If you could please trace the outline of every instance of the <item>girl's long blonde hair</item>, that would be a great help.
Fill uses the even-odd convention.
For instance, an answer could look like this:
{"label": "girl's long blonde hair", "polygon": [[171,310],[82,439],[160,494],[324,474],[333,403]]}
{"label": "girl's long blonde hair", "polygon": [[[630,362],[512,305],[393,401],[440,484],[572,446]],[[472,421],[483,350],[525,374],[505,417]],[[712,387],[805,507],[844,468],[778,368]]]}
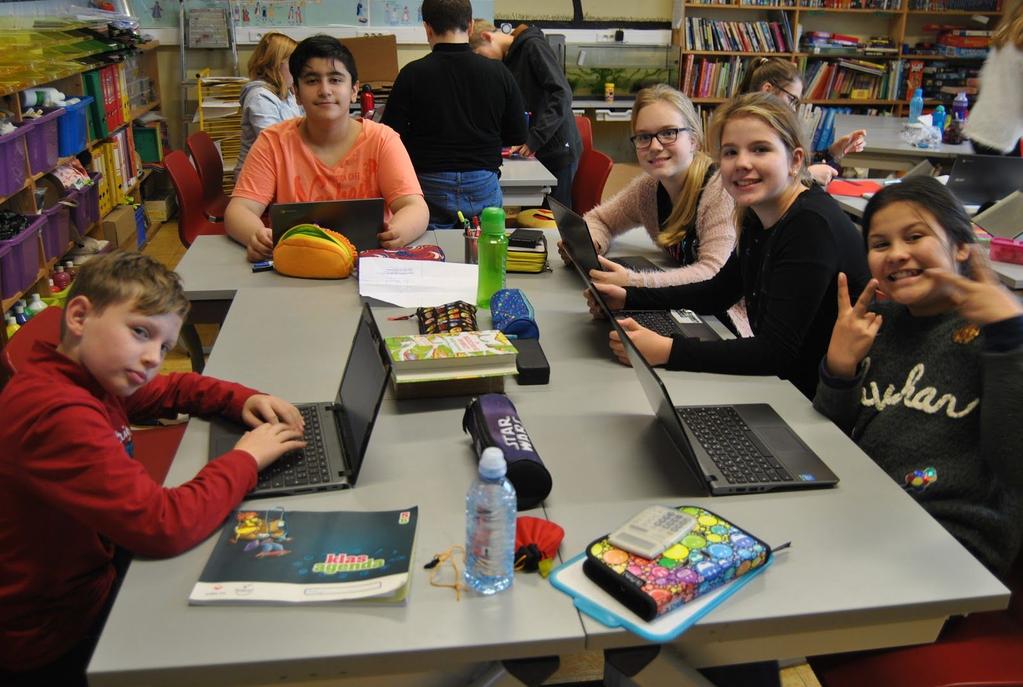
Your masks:
{"label": "girl's long blonde hair", "polygon": [[[806,143],[804,130],[799,121],[796,112],[780,99],[766,92],[755,92],[736,97],[720,105],[716,110],[710,125],[708,136],[709,149],[714,160],[720,164],[721,154],[721,141],[725,125],[735,119],[754,117],[762,120],[776,132],[791,158],[796,149],[801,149],[803,154],[798,177],[799,182],[808,188],[811,184],[811,177],[807,167],[809,147]],[[739,232],[749,208],[736,204],[736,227]]]}
{"label": "girl's long blonde hair", "polygon": [[1018,50],[1023,50],[1023,0],[1017,0],[1012,11],[1004,15],[1000,23],[994,32],[991,40],[992,46],[1000,48],[1004,47],[1008,43],[1012,43]]}
{"label": "girl's long blonde hair", "polygon": [[281,65],[286,63],[298,44],[295,40],[281,33],[271,32],[264,35],[255,49],[248,62],[248,75],[250,79],[263,81],[267,83],[278,97],[282,99],[287,98],[288,90],[281,73]]}
{"label": "girl's long blonde hair", "polygon": [[683,121],[694,144],[694,153],[692,162],[688,168],[679,199],[674,205],[671,213],[664,223],[656,239],[658,245],[665,247],[678,244],[684,239],[688,228],[696,219],[700,194],[703,187],[707,171],[712,163],[711,157],[702,151],[704,139],[702,124],[691,101],[678,90],[665,84],[657,84],[639,91],[634,102],[632,114],[632,128],[634,132],[639,113],[644,107],[659,102],[664,102],[675,108],[682,116]]}

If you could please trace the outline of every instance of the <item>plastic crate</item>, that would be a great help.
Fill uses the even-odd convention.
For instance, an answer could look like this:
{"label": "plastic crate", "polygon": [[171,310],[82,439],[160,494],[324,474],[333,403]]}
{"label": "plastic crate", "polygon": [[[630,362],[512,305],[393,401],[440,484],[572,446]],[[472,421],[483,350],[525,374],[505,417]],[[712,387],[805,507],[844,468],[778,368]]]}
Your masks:
{"label": "plastic crate", "polygon": [[0,137],[0,170],[4,171],[0,175],[0,196],[8,196],[22,188],[27,177],[26,161],[27,157],[24,138],[28,131],[26,127],[20,127],[13,132]]}
{"label": "plastic crate", "polygon": [[147,239],[146,230],[146,219],[145,210],[143,205],[138,205],[135,210],[136,234],[137,241],[136,246],[140,250],[145,244]]}
{"label": "plastic crate", "polygon": [[78,103],[65,106],[65,112],[58,120],[58,148],[59,156],[64,157],[75,155],[84,150],[88,142],[87,108],[93,100],[90,96],[82,96]]}
{"label": "plastic crate", "polygon": [[162,162],[162,148],[159,128],[153,127],[134,126],[133,129],[135,148],[143,163],[158,163]]}
{"label": "plastic crate", "polygon": [[70,239],[70,208],[62,203],[59,203],[42,212],[47,221],[42,230],[44,259],[48,261],[54,258],[64,255],[68,247]]}
{"label": "plastic crate", "polygon": [[80,234],[85,234],[94,223],[100,219],[99,204],[99,185],[102,174],[95,172],[90,175],[93,183],[69,194],[69,199],[75,201],[77,205],[71,210],[71,218]]}
{"label": "plastic crate", "polygon": [[38,216],[26,229],[8,241],[0,241],[0,291],[0,295],[5,300],[23,291],[35,281],[38,274],[40,262],[38,237],[46,220],[45,216]]}
{"label": "plastic crate", "polygon": [[39,118],[26,120],[22,125],[27,131],[25,137],[30,173],[35,174],[49,171],[56,165],[59,157],[58,132],[58,120],[64,113],[64,108],[59,108],[48,113]]}

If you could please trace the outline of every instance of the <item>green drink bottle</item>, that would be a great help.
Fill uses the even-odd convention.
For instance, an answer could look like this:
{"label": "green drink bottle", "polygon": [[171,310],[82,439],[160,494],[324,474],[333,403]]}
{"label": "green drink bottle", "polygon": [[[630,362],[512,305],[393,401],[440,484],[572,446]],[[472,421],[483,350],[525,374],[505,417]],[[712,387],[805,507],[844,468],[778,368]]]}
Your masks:
{"label": "green drink bottle", "polygon": [[477,306],[483,308],[489,307],[491,297],[497,291],[505,287],[508,240],[505,230],[505,214],[502,208],[488,207],[483,210],[481,218],[481,234],[478,240],[478,277]]}

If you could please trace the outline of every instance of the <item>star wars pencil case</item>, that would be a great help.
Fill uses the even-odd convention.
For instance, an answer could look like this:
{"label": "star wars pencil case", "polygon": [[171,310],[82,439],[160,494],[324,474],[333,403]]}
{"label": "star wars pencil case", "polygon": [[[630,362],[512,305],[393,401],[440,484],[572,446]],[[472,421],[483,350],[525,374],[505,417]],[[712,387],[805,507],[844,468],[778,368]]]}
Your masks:
{"label": "star wars pencil case", "polygon": [[699,507],[682,505],[679,510],[695,517],[698,524],[680,542],[670,547],[653,561],[615,547],[605,536],[593,541],[587,548],[583,571],[588,578],[642,619],[649,621],[726,584],[762,568],[769,560],[772,551],[766,543],[718,515]]}
{"label": "star wars pencil case", "polygon": [[341,234],[312,224],[300,224],[289,229],[282,235],[273,251],[274,270],[282,274],[295,277],[328,279],[347,278],[352,272],[356,264],[357,251],[351,242]]}
{"label": "star wars pencil case", "polygon": [[551,475],[540,458],[511,400],[503,394],[489,393],[473,399],[466,408],[463,418],[463,431],[470,433],[477,456],[482,455],[483,449],[493,446],[502,449],[507,465],[507,477],[516,490],[518,510],[525,510],[540,504],[550,493],[552,486]]}

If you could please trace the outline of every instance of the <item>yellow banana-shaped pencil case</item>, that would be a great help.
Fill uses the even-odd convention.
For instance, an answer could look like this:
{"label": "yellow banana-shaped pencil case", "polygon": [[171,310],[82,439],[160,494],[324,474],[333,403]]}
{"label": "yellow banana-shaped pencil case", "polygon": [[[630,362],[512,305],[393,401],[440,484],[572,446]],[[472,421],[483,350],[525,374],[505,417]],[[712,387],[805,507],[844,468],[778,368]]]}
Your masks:
{"label": "yellow banana-shaped pencil case", "polygon": [[274,269],[281,274],[294,277],[328,279],[347,278],[356,267],[357,250],[349,240],[340,233],[311,224],[299,224],[286,231],[281,237],[273,252]]}

